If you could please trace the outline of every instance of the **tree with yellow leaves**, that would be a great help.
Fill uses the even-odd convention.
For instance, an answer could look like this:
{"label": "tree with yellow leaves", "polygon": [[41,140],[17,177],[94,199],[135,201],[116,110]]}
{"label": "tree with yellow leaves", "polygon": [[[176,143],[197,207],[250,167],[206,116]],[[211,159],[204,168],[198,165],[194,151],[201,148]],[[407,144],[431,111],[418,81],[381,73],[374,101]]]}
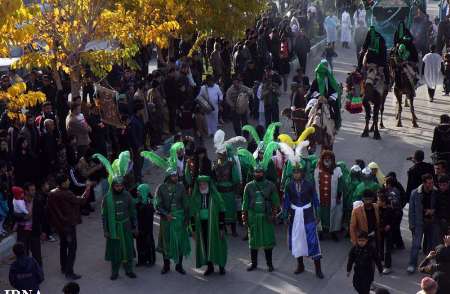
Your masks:
{"label": "tree with yellow leaves", "polygon": [[[5,28],[8,45],[13,45],[25,48],[25,53],[15,66],[29,68],[35,67],[42,68],[51,68],[59,89],[61,86],[58,72],[63,71],[70,75],[72,96],[79,96],[81,81],[82,65],[87,63],[95,74],[102,76],[111,70],[113,64],[130,61],[138,50],[140,45],[153,42],[163,45],[167,43],[167,37],[178,29],[178,23],[162,10],[156,10],[152,8],[159,7],[164,8],[163,1],[157,0],[129,0],[125,1],[101,0],[43,0],[38,4],[26,6],[19,0],[0,0],[4,4],[8,2],[19,11],[23,11],[24,15],[20,19],[12,15],[10,25]],[[97,41],[105,41],[109,44],[108,48],[89,50],[88,44]]]}
{"label": "tree with yellow leaves", "polygon": [[38,104],[45,102],[46,98],[45,94],[39,91],[27,91],[25,82],[17,82],[8,88],[6,92],[0,90],[0,100],[6,101],[7,107],[7,114],[9,119],[14,120],[18,120],[23,123],[26,121],[25,112],[32,108]]}
{"label": "tree with yellow leaves", "polygon": [[[0,0],[0,7],[5,17],[0,17],[0,54],[6,54],[10,46],[17,46],[25,49],[25,53],[15,66],[29,69],[34,67],[51,69],[58,88],[62,89],[59,74],[61,70],[70,75],[72,93],[74,97],[79,95],[81,84],[82,65],[86,63],[97,76],[104,76],[117,63],[130,62],[139,49],[150,44],[155,44],[160,47],[166,47],[170,37],[194,33],[211,34],[231,39],[242,34],[247,27],[254,23],[256,17],[264,7],[266,0],[91,0],[43,0],[25,7],[21,0]],[[88,44],[99,40],[108,42],[108,48],[89,50]]]}

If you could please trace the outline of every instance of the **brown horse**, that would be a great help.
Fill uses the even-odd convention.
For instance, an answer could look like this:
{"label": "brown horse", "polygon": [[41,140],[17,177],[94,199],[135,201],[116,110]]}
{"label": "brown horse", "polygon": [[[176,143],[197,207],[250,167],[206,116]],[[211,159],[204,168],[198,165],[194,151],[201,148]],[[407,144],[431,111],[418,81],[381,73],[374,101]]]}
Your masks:
{"label": "brown horse", "polygon": [[402,111],[402,98],[403,94],[406,95],[406,99],[409,101],[409,105],[412,116],[412,123],[413,127],[418,128],[417,117],[415,113],[414,104],[415,91],[416,77],[416,72],[415,65],[410,62],[406,61],[398,61],[395,57],[393,51],[390,55],[389,63],[394,82],[394,93],[396,97],[397,101],[397,113],[396,117],[397,121],[397,127],[402,127],[402,121],[401,117]]}

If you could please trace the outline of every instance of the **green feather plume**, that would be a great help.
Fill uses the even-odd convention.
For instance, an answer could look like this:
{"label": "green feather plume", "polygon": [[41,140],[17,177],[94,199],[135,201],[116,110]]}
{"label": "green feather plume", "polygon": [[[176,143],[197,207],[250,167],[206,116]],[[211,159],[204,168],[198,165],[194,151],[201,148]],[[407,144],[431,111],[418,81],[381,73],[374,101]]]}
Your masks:
{"label": "green feather plume", "polygon": [[262,165],[265,170],[267,169],[270,162],[271,159],[272,161],[273,152],[277,150],[278,148],[278,143],[273,141],[269,143],[265,149],[263,159]]}
{"label": "green feather plume", "polygon": [[182,142],[176,142],[171,146],[170,150],[169,164],[172,167],[176,167],[177,161],[177,153],[180,149],[184,149],[184,143]]}
{"label": "green feather plume", "polygon": [[97,159],[98,159],[103,166],[104,166],[107,171],[109,175],[113,175],[114,173],[112,166],[110,162],[107,158],[102,155],[98,153],[95,154],[91,157]]}
{"label": "green feather plume", "polygon": [[237,150],[237,154],[241,163],[242,163],[249,166],[249,167],[253,167],[256,165],[256,161],[251,152],[244,148],[240,148]]}
{"label": "green feather plume", "polygon": [[272,123],[268,126],[263,139],[264,143],[264,146],[268,146],[268,144],[274,140],[274,135],[277,128],[281,127],[281,123],[279,122],[276,122]]}
{"label": "green feather plume", "polygon": [[169,165],[168,161],[155,153],[156,152],[150,151],[143,151],[139,154],[143,157],[149,160],[156,166],[164,170],[164,171],[168,169]]}
{"label": "green feather plume", "polygon": [[129,165],[131,160],[130,152],[128,151],[124,151],[120,153],[118,159],[118,175],[123,176],[124,176],[127,174]]}
{"label": "green feather plume", "polygon": [[112,164],[113,174],[114,175],[119,175],[120,172],[119,169],[120,171],[119,166],[119,160],[118,158],[114,160]]}
{"label": "green feather plume", "polygon": [[257,132],[254,126],[250,125],[246,124],[248,125],[246,125],[242,127],[242,131],[247,131],[251,136],[258,145],[261,141],[261,140],[258,133]]}

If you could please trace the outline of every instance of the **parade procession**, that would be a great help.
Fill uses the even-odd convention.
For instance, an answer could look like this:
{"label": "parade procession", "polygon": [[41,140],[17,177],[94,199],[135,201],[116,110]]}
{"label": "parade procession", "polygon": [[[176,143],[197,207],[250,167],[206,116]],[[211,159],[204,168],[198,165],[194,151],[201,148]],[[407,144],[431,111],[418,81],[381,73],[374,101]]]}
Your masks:
{"label": "parade procession", "polygon": [[0,292],[15,293],[115,294],[120,293],[267,293],[450,294],[450,0],[197,0],[38,0],[0,0]]}

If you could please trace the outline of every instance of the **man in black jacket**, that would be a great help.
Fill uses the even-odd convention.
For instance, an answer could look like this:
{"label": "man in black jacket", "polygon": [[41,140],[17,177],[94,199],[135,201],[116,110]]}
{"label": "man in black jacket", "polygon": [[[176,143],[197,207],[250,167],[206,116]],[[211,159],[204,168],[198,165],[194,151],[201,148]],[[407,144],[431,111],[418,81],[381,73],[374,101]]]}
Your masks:
{"label": "man in black jacket", "polygon": [[44,275],[42,269],[33,257],[26,256],[25,248],[24,244],[20,243],[16,243],[13,247],[13,251],[16,256],[16,260],[11,265],[9,272],[9,279],[11,286],[18,290],[33,290],[33,293],[38,292],[39,286],[44,280]]}
{"label": "man in black jacket", "polygon": [[431,148],[432,153],[437,153],[439,159],[446,160],[448,165],[450,162],[450,117],[446,114],[440,115],[440,124],[434,128],[434,133]]}
{"label": "man in black jacket", "polygon": [[298,59],[299,65],[303,72],[304,75],[305,73],[307,62],[307,55],[310,51],[310,41],[308,37],[306,35],[302,29],[297,37],[296,36],[295,42],[294,49]]}
{"label": "man in black jacket", "polygon": [[409,199],[412,191],[417,188],[422,184],[422,175],[428,174],[434,174],[434,170],[433,166],[429,163],[423,161],[424,159],[424,152],[421,150],[416,150],[413,157],[409,157],[408,160],[410,160],[415,164],[407,171],[408,178],[407,183],[406,194]]}
{"label": "man in black jacket", "polygon": [[440,236],[443,238],[445,234],[447,234],[448,230],[450,227],[450,194],[449,183],[450,179],[448,175],[439,176],[437,182],[438,190],[436,194],[436,208],[435,215],[439,223],[440,231]]}

